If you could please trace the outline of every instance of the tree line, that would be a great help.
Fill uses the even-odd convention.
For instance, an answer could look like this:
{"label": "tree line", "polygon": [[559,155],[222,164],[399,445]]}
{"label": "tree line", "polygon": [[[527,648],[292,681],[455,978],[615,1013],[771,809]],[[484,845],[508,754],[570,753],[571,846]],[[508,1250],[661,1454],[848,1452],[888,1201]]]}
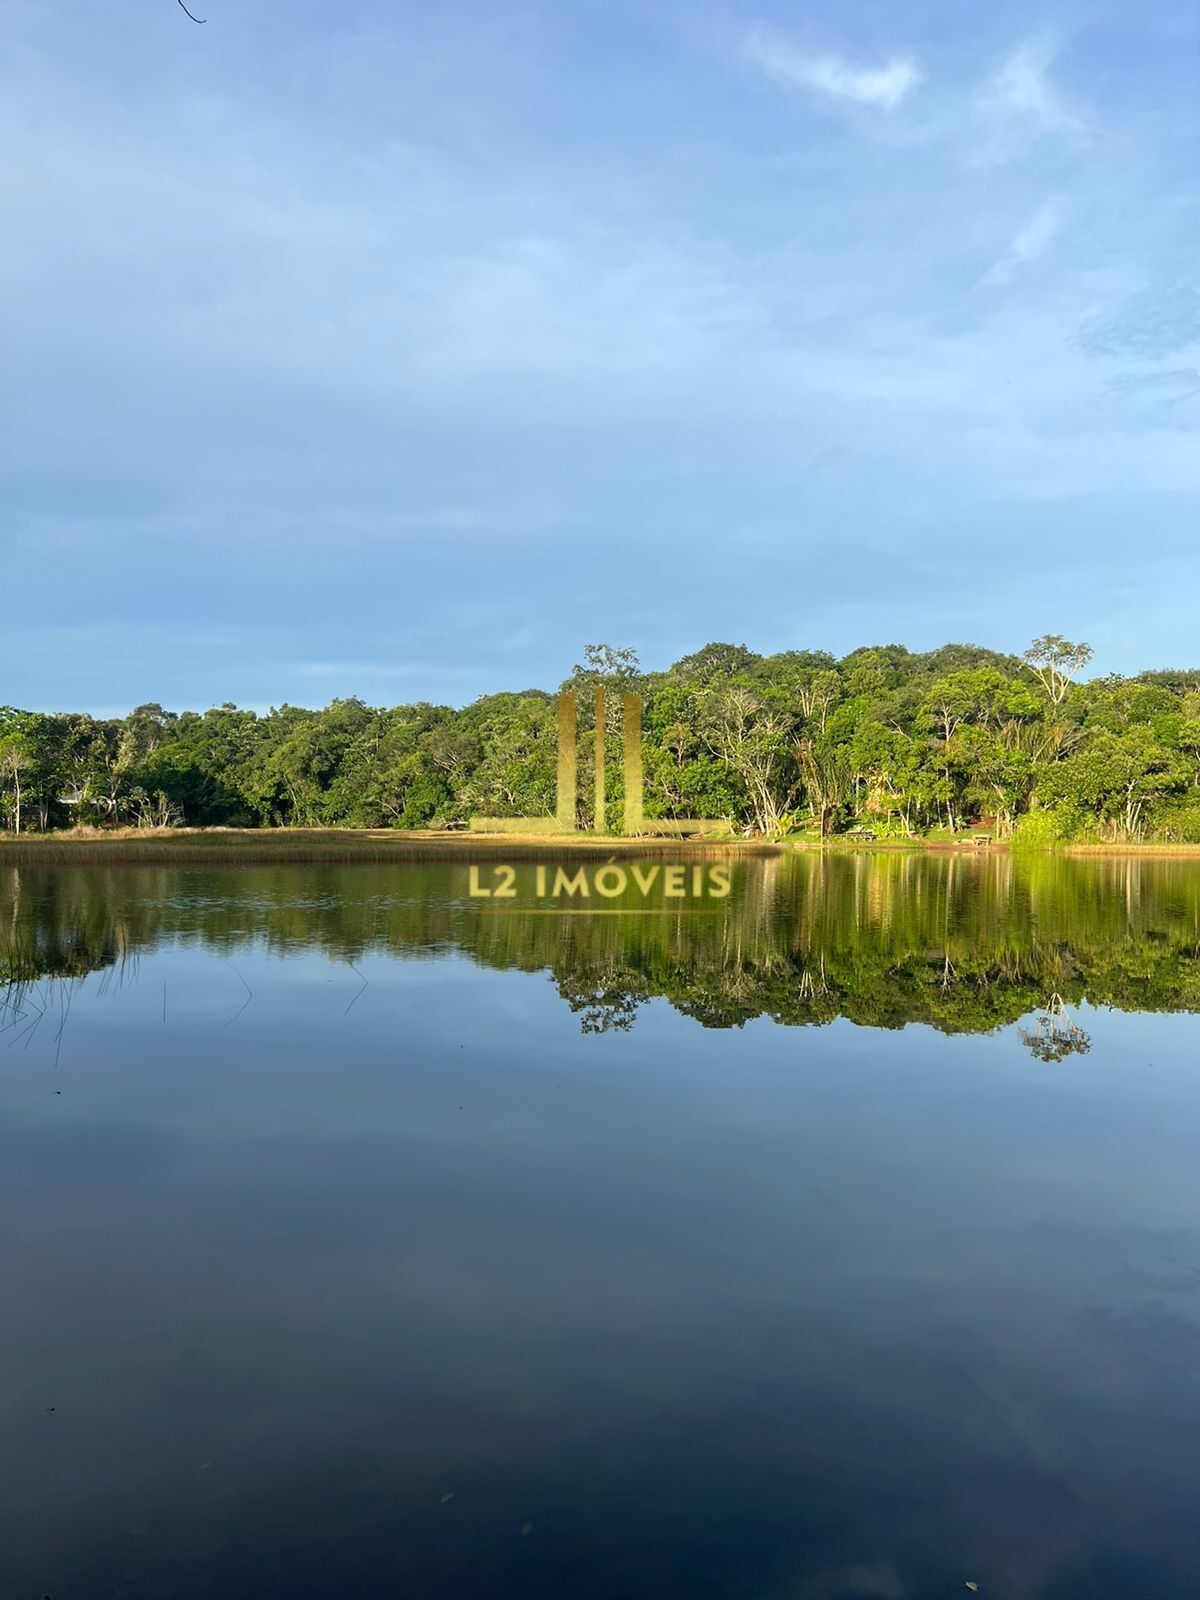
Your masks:
{"label": "tree line", "polygon": [[[724,820],[731,832],[835,834],[864,825],[881,837],[953,834],[975,827],[1030,841],[1155,838],[1200,841],[1200,670],[1080,678],[1092,658],[1089,646],[1047,634],[1018,657],[960,643],[918,654],[898,645],[860,648],[839,659],[818,650],[759,655],[743,645],[712,643],[659,672],[643,672],[635,651],[594,644],[560,687],[579,693],[579,771],[590,773],[597,736],[604,740],[611,798],[603,820],[592,817],[590,783],[580,784],[578,824],[616,829],[621,823],[619,695],[627,689],[642,697],[646,819],[693,817]],[[263,715],[228,704],[201,712],[174,712],[148,702],[121,719],[0,707],[0,817],[11,832],[44,831],[78,826],[162,828],[170,826],[436,828],[467,822],[471,815],[543,816],[555,810],[557,692],[533,689],[487,695],[460,709],[423,703],[376,709],[353,697],[314,711],[285,704]],[[602,682],[609,691],[607,727],[595,729],[592,688]]]}

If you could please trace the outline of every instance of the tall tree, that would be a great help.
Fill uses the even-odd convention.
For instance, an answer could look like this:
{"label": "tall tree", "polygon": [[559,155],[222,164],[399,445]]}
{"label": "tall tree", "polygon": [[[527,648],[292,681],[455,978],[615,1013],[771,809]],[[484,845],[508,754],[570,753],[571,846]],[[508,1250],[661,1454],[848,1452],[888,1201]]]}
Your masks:
{"label": "tall tree", "polygon": [[754,822],[761,833],[777,832],[785,805],[778,785],[789,730],[786,720],[778,713],[767,711],[760,700],[750,689],[736,685],[723,689],[710,689],[705,697],[702,714],[702,735],[712,753],[725,763],[743,780],[750,798]]}
{"label": "tall tree", "polygon": [[1059,635],[1049,634],[1034,640],[1023,654],[1023,661],[1040,681],[1052,705],[1057,707],[1062,704],[1074,678],[1092,659],[1093,652],[1089,643],[1072,643]]}
{"label": "tall tree", "polygon": [[47,719],[37,714],[10,707],[0,707],[0,783],[10,798],[8,804],[15,831],[21,833],[25,775],[35,766],[39,742],[45,731]]}

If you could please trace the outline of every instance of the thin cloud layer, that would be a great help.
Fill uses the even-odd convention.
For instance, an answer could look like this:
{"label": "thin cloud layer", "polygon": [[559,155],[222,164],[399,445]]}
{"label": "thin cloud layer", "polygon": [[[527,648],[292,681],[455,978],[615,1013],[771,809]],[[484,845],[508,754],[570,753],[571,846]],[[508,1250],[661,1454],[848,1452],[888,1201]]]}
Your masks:
{"label": "thin cloud layer", "polygon": [[781,35],[769,30],[754,30],[747,42],[748,54],[768,75],[781,85],[890,111],[896,109],[921,82],[921,71],[910,56],[897,55],[878,66],[853,66],[836,56],[828,54],[812,55],[801,51]]}
{"label": "thin cloud layer", "polygon": [[981,281],[984,285],[1000,286],[1006,284],[1019,268],[1037,260],[1049,250],[1061,228],[1065,212],[1064,204],[1058,199],[1052,199],[1042,204],[1015,235],[1005,253],[993,264]]}
{"label": "thin cloud layer", "polygon": [[[868,7],[808,19],[833,46],[811,58],[790,44],[784,80],[761,59],[752,74],[717,9],[697,51],[694,6],[614,4],[565,11],[557,30],[524,30],[505,0],[455,13],[361,0],[352,15],[300,12],[283,31],[271,0],[249,0],[200,31],[162,7],[102,11],[41,0],[18,9],[0,66],[0,234],[0,558],[15,614],[0,636],[0,702],[35,706],[316,702],[338,694],[466,699],[493,687],[557,682],[589,637],[637,645],[652,665],[730,635],[764,649],[894,638],[932,646],[949,634],[1007,646],[1050,629],[1093,640],[1102,669],[1189,655],[1199,457],[1189,433],[1200,304],[1191,269],[1200,241],[1180,150],[1200,132],[1192,81],[1169,30],[1142,25],[1136,63],[1117,7],[1050,59],[946,17],[873,54]],[[1149,527],[1172,575],[1166,599],[1137,581],[1129,526]],[[1021,575],[1044,571],[1064,609],[1050,618]],[[969,153],[1002,133],[1010,158],[981,171]],[[1108,109],[1093,86],[1121,68],[1126,100]],[[987,584],[962,552],[978,546],[996,553]],[[1117,588],[1138,599],[1113,616],[1103,597]],[[853,114],[796,117],[809,103]]]}
{"label": "thin cloud layer", "polygon": [[982,129],[982,139],[973,156],[982,165],[993,165],[1024,157],[1042,140],[1053,139],[1077,142],[1088,137],[1084,123],[1068,106],[1052,76],[1056,50],[1048,39],[1023,42],[1008,56],[978,94],[975,110]]}
{"label": "thin cloud layer", "polygon": [[1091,354],[1161,360],[1200,344],[1200,285],[1188,281],[1151,285],[1128,297],[1112,313],[1094,318],[1085,324],[1080,335],[1082,345]]}

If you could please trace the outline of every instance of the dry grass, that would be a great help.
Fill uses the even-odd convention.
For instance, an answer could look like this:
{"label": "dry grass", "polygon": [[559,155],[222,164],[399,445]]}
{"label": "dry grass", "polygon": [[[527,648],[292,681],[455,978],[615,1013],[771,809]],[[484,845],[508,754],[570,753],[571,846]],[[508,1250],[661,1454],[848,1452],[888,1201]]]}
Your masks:
{"label": "dry grass", "polygon": [[494,858],[505,860],[560,858],[566,854],[627,858],[668,854],[722,854],[731,849],[746,853],[774,853],[779,847],[762,840],[692,841],[667,838],[629,839],[615,836],[514,834],[496,835],[418,831],[284,828],[243,830],[226,828],[112,829],[79,828],[45,835],[0,833],[0,864],[99,864],[194,865],[295,863],[408,862]]}
{"label": "dry grass", "polygon": [[[109,829],[82,827],[46,835],[0,833],[0,863],[60,865],[83,864],[208,865],[233,864],[465,861],[487,857],[514,861],[597,855],[622,859],[661,855],[774,854],[782,850],[878,853],[915,850],[986,855],[1009,850],[1007,841],[981,846],[950,840],[827,841],[822,845],[813,840],[639,838],[588,834],[561,835],[304,828],[244,829],[225,828]],[[1144,842],[1123,844],[1076,844],[1051,847],[1051,853],[1087,856],[1138,856],[1187,859],[1200,857],[1200,844]]]}
{"label": "dry grass", "polygon": [[1055,853],[1084,856],[1143,856],[1165,858],[1200,858],[1200,844],[1181,841],[1141,841],[1137,842],[1089,843],[1064,844],[1054,847]]}

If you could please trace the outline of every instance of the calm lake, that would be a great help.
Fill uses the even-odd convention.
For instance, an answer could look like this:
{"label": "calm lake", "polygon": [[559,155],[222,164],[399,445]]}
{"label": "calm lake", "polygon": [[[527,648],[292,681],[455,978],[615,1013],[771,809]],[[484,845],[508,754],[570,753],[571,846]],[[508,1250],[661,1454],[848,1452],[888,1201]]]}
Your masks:
{"label": "calm lake", "polygon": [[520,867],[513,897],[472,897],[466,866],[0,868],[0,1598],[487,1600],[921,1600],[946,1596],[1171,1600],[1200,1593],[1200,863],[1157,861],[805,855],[725,861],[731,892],[666,898],[661,884],[554,899]]}

